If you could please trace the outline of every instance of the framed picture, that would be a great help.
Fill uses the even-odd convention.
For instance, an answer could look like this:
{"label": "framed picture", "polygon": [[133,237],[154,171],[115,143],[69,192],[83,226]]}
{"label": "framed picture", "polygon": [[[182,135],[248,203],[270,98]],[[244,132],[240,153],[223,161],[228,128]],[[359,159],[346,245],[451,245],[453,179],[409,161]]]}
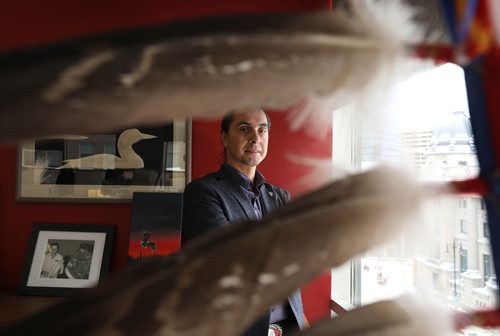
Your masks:
{"label": "framed picture", "polygon": [[78,135],[39,139],[21,144],[18,149],[17,196],[19,201],[78,202],[131,202],[133,192],[182,192],[190,177],[190,122],[176,121],[159,128],[129,128],[112,134]]}
{"label": "framed picture", "polygon": [[60,224],[38,224],[33,224],[25,265],[21,277],[18,293],[22,295],[46,295],[65,296],[70,295],[79,289],[95,287],[102,278],[106,276],[108,272],[114,234],[114,225]]}
{"label": "framed picture", "polygon": [[128,255],[129,264],[149,258],[159,256],[166,256],[180,249],[182,213],[182,193],[153,193],[137,192],[133,194],[132,211],[132,216]]}

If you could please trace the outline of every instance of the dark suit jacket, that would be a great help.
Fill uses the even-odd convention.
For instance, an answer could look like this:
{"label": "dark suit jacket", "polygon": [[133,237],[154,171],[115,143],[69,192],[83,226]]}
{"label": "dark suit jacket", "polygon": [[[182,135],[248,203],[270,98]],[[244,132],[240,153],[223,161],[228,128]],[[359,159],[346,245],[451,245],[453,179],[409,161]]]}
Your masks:
{"label": "dark suit jacket", "polygon": [[[229,225],[233,222],[243,220],[257,220],[256,215],[252,205],[241,186],[234,183],[234,172],[224,164],[219,170],[200,179],[193,181],[186,186],[183,199],[182,240],[182,244],[200,235],[217,228]],[[260,191],[263,215],[289,201],[290,197],[288,191],[265,182],[261,187]],[[298,290],[289,297],[289,302],[300,329],[304,327],[303,309],[300,291]],[[269,321],[269,316],[267,316],[267,326]]]}

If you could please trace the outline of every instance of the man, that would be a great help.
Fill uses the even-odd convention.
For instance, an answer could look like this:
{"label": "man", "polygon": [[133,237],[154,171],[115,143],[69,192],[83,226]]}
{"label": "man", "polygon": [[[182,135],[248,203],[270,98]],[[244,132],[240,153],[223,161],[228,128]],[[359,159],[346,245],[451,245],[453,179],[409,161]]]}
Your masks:
{"label": "man", "polygon": [[[221,140],[224,146],[225,154],[225,162],[218,171],[210,174],[198,180],[192,181],[186,188],[184,193],[182,231],[182,245],[194,238],[211,230],[229,225],[233,222],[241,220],[258,220],[265,214],[289,201],[289,193],[285,190],[265,182],[263,175],[258,172],[256,168],[266,156],[269,137],[270,121],[266,113],[261,109],[245,109],[226,114],[221,123]],[[305,322],[300,291],[296,291],[289,297],[288,302],[272,307],[270,313],[266,314],[246,331],[243,335],[277,335],[286,334],[295,329],[304,327]]]}
{"label": "man", "polygon": [[63,272],[64,264],[64,260],[63,256],[59,252],[59,244],[55,242],[51,243],[49,248],[45,255],[43,262],[40,276],[43,278],[55,278]]}
{"label": "man", "polygon": [[76,253],[72,255],[65,269],[65,275],[70,279],[88,279],[89,277],[90,270],[92,258],[93,244],[87,243],[81,243]]}

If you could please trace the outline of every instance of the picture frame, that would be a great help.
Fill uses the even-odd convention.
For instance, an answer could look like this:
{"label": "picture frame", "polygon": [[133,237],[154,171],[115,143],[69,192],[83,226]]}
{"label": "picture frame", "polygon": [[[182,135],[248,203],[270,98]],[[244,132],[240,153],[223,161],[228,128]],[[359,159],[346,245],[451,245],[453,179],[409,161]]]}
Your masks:
{"label": "picture frame", "polygon": [[24,142],[18,146],[17,173],[17,200],[29,202],[120,203],[130,203],[134,192],[182,192],[190,179],[190,156],[191,122],[186,120],[176,120],[156,128],[133,127],[108,134],[78,135],[67,135]]}
{"label": "picture frame", "polygon": [[36,223],[33,224],[24,266],[21,276],[18,291],[19,295],[69,296],[82,289],[94,287],[108,274],[114,236],[115,226],[106,224],[101,225],[95,224],[64,224]]}
{"label": "picture frame", "polygon": [[133,196],[131,226],[128,253],[128,261],[129,265],[152,258],[160,256],[166,256],[179,250],[181,241],[182,212],[183,200],[183,193],[161,193],[135,192]]}

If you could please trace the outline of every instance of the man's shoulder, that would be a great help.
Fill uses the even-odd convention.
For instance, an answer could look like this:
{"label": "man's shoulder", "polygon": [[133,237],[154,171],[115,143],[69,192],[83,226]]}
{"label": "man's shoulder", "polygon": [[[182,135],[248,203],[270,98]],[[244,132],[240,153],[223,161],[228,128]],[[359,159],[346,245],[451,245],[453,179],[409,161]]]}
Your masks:
{"label": "man's shoulder", "polygon": [[213,179],[213,174],[215,173],[210,173],[200,178],[194,179],[189,183],[187,184],[203,184],[211,182]]}
{"label": "man's shoulder", "polygon": [[290,193],[286,189],[274,184],[270,183],[266,181],[264,184],[265,188],[270,189],[274,189],[279,192],[286,193]]}
{"label": "man's shoulder", "polygon": [[225,168],[223,164],[217,171],[214,171],[200,178],[191,181],[187,186],[195,187],[198,186],[202,187],[203,186],[211,186],[216,185],[222,180],[226,180],[229,178],[228,175],[227,168]]}
{"label": "man's shoulder", "polygon": [[184,193],[205,192],[208,190],[215,190],[217,189],[218,179],[216,175],[216,172],[212,172],[200,178],[193,180],[187,184],[185,188]]}

